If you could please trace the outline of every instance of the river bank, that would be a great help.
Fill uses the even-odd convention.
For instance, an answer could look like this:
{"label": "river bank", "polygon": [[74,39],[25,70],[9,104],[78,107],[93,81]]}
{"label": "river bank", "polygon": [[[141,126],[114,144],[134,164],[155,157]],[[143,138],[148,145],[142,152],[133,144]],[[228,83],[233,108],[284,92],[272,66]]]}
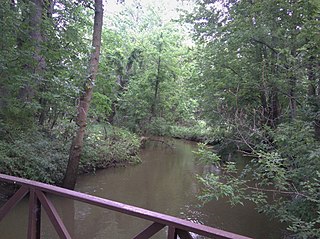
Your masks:
{"label": "river bank", "polygon": [[[21,133],[13,137],[0,140],[0,172],[2,173],[52,184],[60,185],[64,175],[68,159],[68,154],[72,135],[66,135],[65,130],[50,132],[38,130],[29,130],[31,131]],[[79,167],[79,174],[94,172],[99,169],[118,166],[123,166],[129,164],[135,164],[141,161],[138,156],[140,145],[140,140],[138,136],[123,129],[112,127],[106,127],[102,125],[91,125],[88,129],[84,144],[83,152]]]}

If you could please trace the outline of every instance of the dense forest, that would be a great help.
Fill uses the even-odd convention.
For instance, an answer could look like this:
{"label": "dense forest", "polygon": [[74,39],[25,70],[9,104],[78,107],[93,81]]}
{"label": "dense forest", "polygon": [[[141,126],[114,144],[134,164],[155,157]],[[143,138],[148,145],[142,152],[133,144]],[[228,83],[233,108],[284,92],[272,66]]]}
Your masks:
{"label": "dense forest", "polygon": [[[73,188],[78,174],[118,165],[139,163],[138,151],[144,141],[156,136],[173,137],[201,142],[196,153],[200,161],[223,168],[224,174],[209,174],[198,179],[203,183],[203,192],[199,197],[204,201],[225,197],[229,198],[231,204],[255,203],[259,211],[271,215],[287,225],[287,238],[320,238],[320,4],[318,0],[204,0],[175,1],[178,10],[173,14],[168,3],[133,1],[72,0],[3,0],[0,9],[0,147],[0,172],[3,173]],[[240,170],[232,159],[222,157],[222,151],[241,151],[247,158],[247,166]],[[118,6],[117,11],[111,11],[111,4]],[[207,145],[215,145],[214,150]]]}

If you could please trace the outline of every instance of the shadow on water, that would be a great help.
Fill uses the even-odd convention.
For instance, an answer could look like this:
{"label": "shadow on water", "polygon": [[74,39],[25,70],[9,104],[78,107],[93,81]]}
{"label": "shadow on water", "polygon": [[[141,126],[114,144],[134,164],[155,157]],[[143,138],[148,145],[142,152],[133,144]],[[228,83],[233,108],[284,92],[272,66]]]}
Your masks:
{"label": "shadow on water", "polygon": [[[274,238],[281,238],[281,225],[256,212],[252,204],[232,207],[224,200],[210,202],[202,206],[197,197],[200,192],[201,186],[196,179],[195,174],[202,174],[217,169],[195,163],[192,151],[196,149],[196,144],[179,140],[172,140],[174,148],[155,142],[149,142],[140,154],[142,161],[140,165],[121,168],[113,168],[99,171],[94,174],[89,174],[80,176],[75,190],[90,194],[175,216],[199,223],[259,239]],[[150,222],[82,203],[60,198],[53,197],[52,199],[71,234],[77,239],[97,238],[117,238],[122,239],[131,238],[152,223]],[[27,199],[14,209],[0,224],[1,238],[25,238],[27,213]],[[42,220],[44,238],[58,238],[49,222],[47,217],[43,215]],[[152,238],[165,238],[165,229]]]}

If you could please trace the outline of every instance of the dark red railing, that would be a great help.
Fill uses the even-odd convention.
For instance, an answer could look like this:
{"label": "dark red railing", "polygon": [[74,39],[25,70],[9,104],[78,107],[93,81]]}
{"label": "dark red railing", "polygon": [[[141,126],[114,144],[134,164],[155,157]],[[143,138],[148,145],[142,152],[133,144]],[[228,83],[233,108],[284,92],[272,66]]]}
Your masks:
{"label": "dark red railing", "polygon": [[149,238],[167,226],[168,230],[167,239],[176,239],[178,235],[182,239],[192,239],[190,232],[210,238],[225,239],[250,239],[247,237],[224,231],[214,228],[194,223],[174,217],[121,203],[97,197],[74,191],[42,183],[16,177],[0,174],[0,181],[14,184],[22,186],[0,209],[0,222],[15,205],[16,205],[29,193],[29,209],[28,228],[27,239],[36,239],[40,238],[41,207],[45,210],[59,237],[65,239],[71,238],[70,234],[61,219],[52,203],[45,194],[51,194],[97,206],[147,220],[152,222],[152,224],[133,238],[136,239],[145,239]]}

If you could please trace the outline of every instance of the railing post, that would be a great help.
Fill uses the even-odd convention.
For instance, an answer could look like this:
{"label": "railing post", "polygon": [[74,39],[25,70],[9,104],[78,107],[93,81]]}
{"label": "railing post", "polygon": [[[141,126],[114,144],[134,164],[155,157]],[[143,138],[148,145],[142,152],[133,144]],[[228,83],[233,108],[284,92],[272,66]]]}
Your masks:
{"label": "railing post", "polygon": [[168,235],[167,239],[177,239],[177,237],[176,228],[171,226],[169,226],[168,229]]}
{"label": "railing post", "polygon": [[38,199],[34,188],[30,188],[29,199],[29,211],[28,230],[28,239],[40,239],[41,223],[41,205],[39,200]]}
{"label": "railing post", "polygon": [[179,236],[180,239],[193,239],[193,238],[189,232],[183,230],[177,229],[176,231],[178,236]]}

